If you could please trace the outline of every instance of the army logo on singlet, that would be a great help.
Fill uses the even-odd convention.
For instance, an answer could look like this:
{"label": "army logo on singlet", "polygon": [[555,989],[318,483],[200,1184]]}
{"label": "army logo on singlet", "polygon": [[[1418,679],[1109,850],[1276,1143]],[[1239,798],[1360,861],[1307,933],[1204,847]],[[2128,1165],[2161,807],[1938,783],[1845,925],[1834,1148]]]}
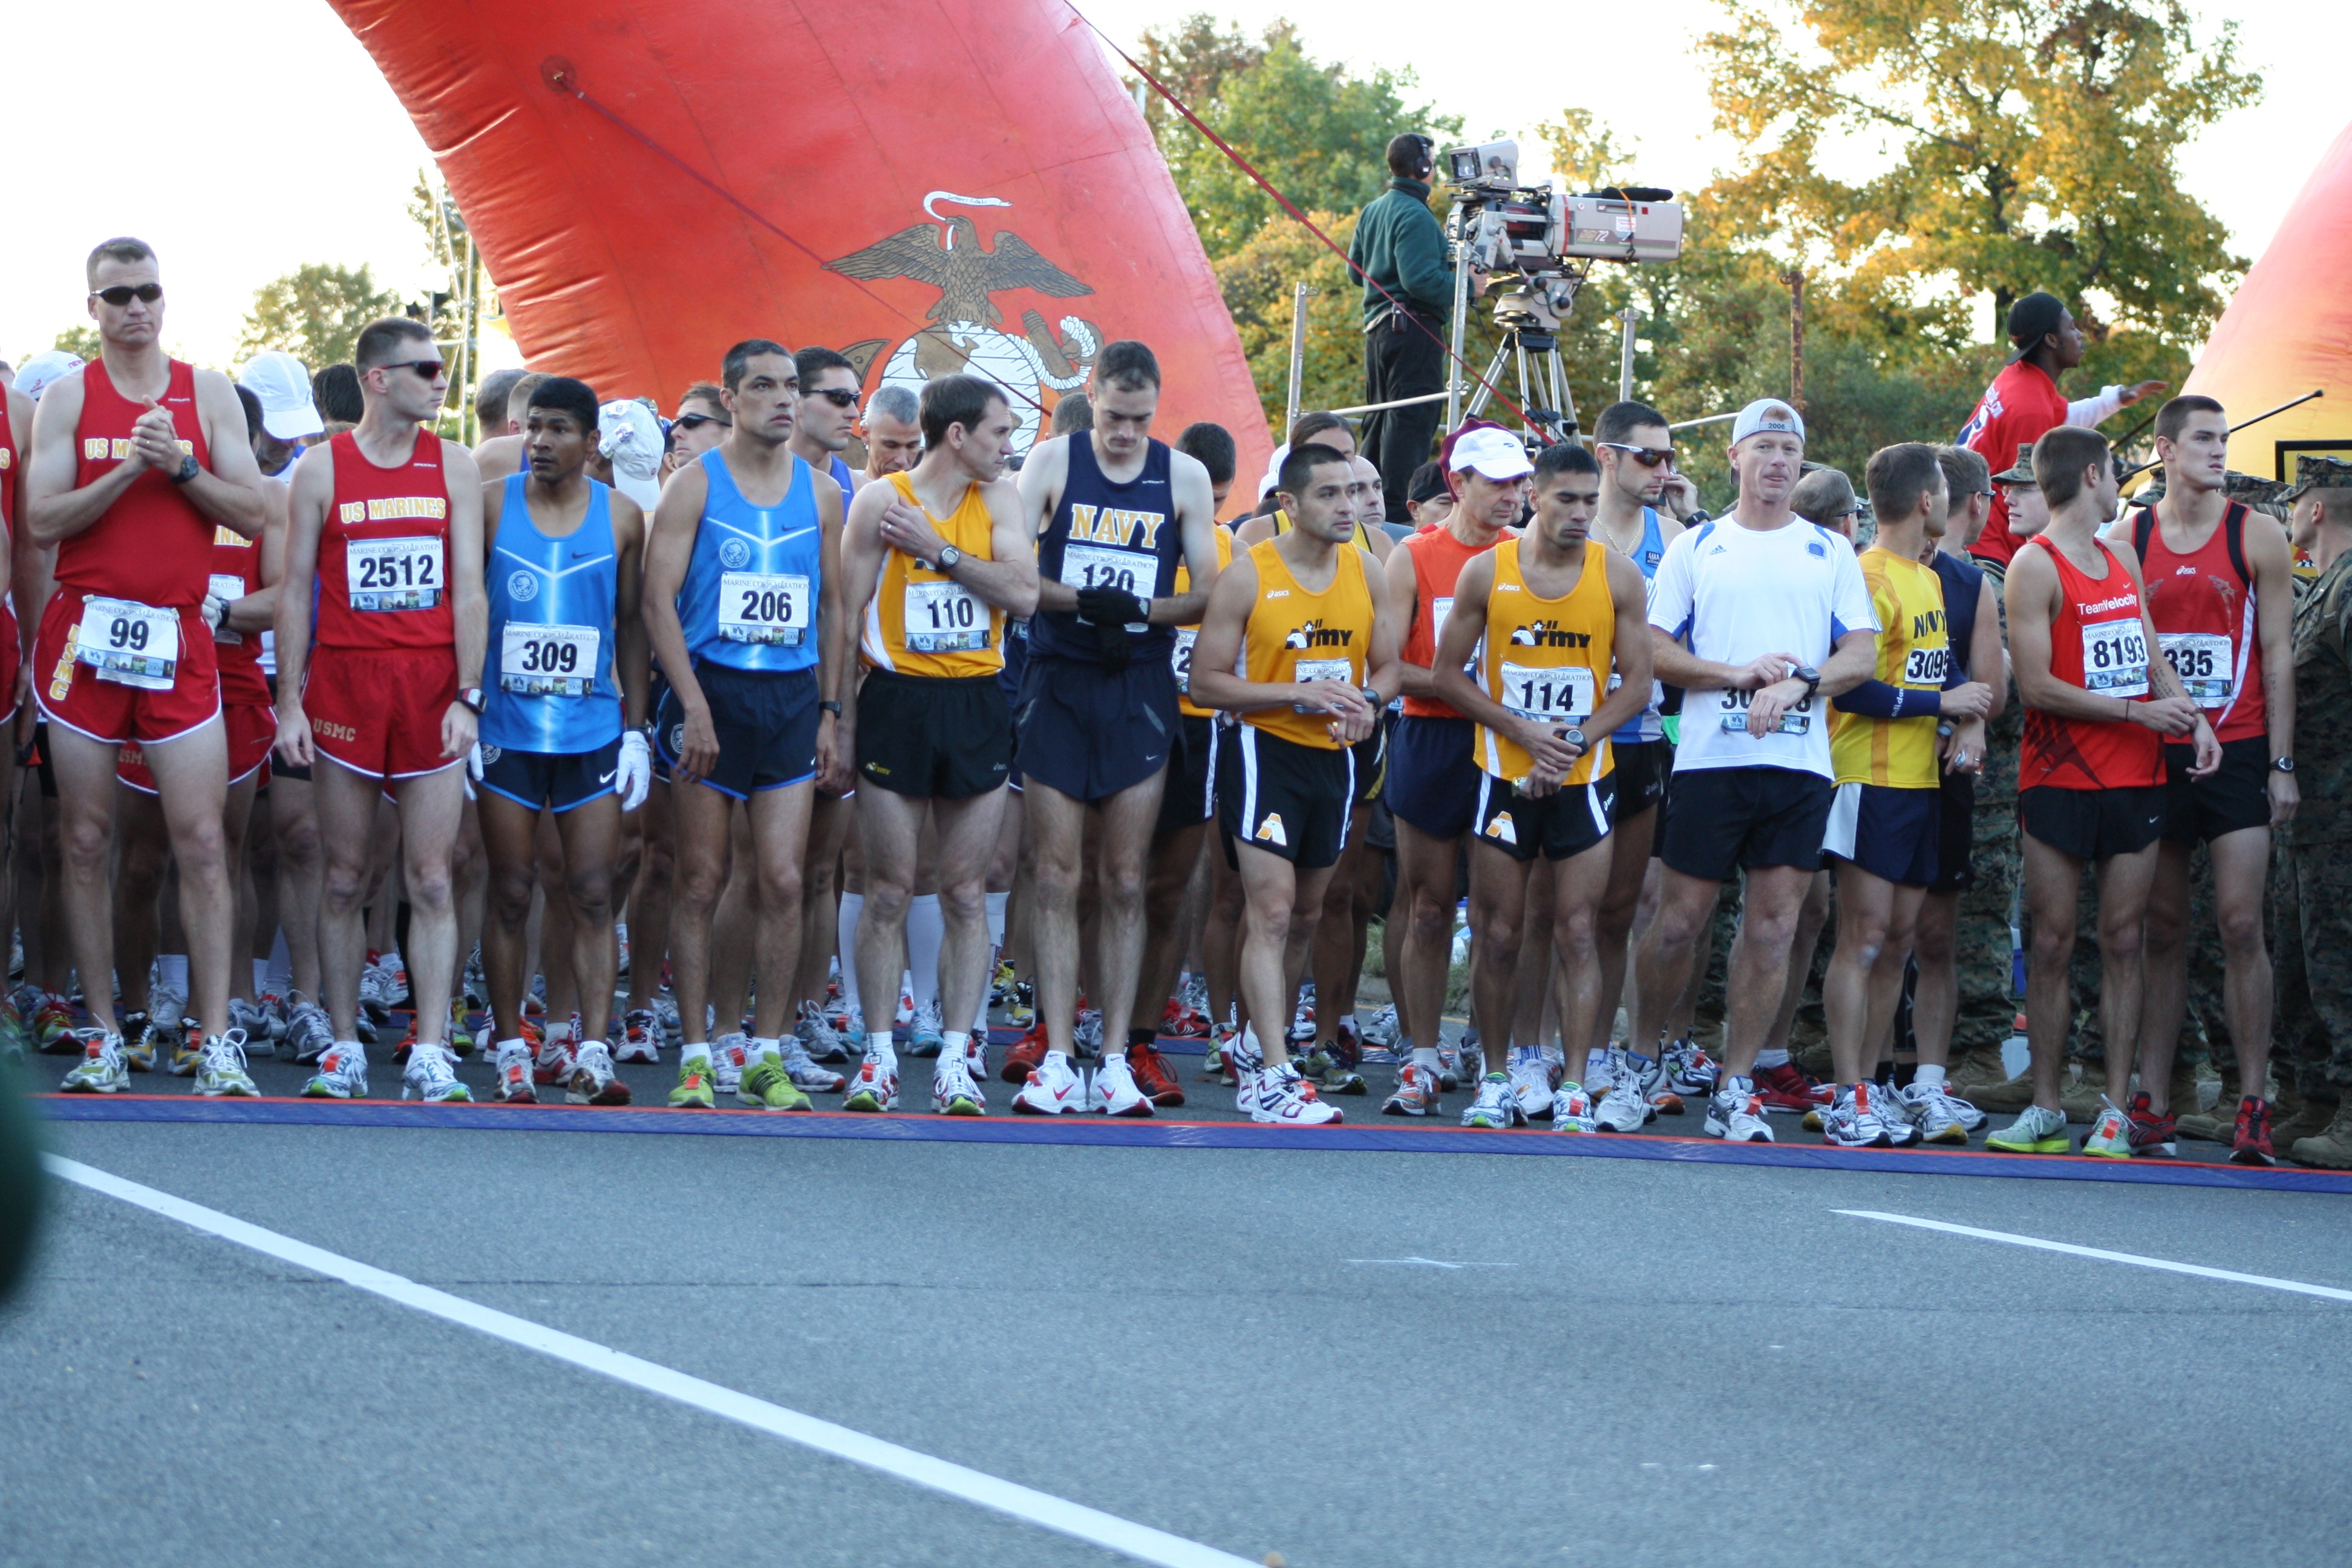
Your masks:
{"label": "army logo on singlet", "polygon": [[518,603],[527,603],[535,599],[539,591],[538,574],[527,570],[518,570],[510,575],[507,587],[510,599]]}
{"label": "army logo on singlet", "polygon": [[1083,388],[1105,335],[1095,323],[1074,315],[1063,316],[1053,329],[1035,309],[1024,311],[1020,337],[1003,330],[1005,318],[990,296],[1023,289],[1057,300],[1092,294],[1093,289],[1047,260],[1017,234],[997,229],[985,250],[974,222],[962,215],[941,216],[940,205],[1010,207],[1006,200],[932,191],[921,205],[930,223],[917,225],[824,265],[831,270],[866,282],[905,279],[940,290],[928,313],[930,324],[894,346],[880,339],[853,344],[844,351],[863,376],[877,359],[883,363],[875,386],[898,384],[918,392],[931,378],[969,372],[1013,390],[1013,449],[1025,454],[1039,437],[1044,395]]}
{"label": "army logo on singlet", "polygon": [[751,562],[751,550],[747,542],[740,538],[729,538],[722,542],[719,551],[719,561],[724,567],[730,570],[740,570]]}

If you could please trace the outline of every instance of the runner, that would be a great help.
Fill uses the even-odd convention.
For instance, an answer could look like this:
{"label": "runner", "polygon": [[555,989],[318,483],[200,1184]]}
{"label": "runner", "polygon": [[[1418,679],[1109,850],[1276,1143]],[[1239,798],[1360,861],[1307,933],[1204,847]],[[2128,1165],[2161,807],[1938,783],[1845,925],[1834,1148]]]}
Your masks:
{"label": "runner", "polygon": [[[0,389],[0,571],[7,574],[0,582],[0,708],[7,715],[7,743],[0,746],[0,795],[9,825],[17,822],[17,736],[30,729],[25,721],[30,668],[23,629],[37,624],[36,595],[44,590],[47,570],[42,552],[20,522],[24,514],[28,451],[36,409],[35,399],[12,384]],[[16,896],[14,831],[0,835],[0,907],[16,911],[20,929],[38,925],[38,915]],[[0,985],[0,1009],[21,1035],[31,1035],[30,1022]]]}
{"label": "runner", "polygon": [[2223,1005],[2242,1086],[2231,1157],[2235,1163],[2274,1163],[2265,1097],[2273,1005],[2272,964],[2263,929],[2273,830],[2291,824],[2300,799],[2294,770],[2295,694],[2293,645],[2292,549],[2277,521],[2226,497],[2228,416],[2214,399],[2192,395],[2172,398],[2157,415],[2156,446],[2166,480],[2162,500],[2130,515],[2128,534],[2144,575],[2147,612],[2167,660],[2211,725],[2223,754],[2219,773],[2193,779],[2190,746],[2166,744],[2167,817],[2147,910],[2145,985],[2139,1036],[2140,1088],[2128,1107],[2132,1152],[2175,1153],[2175,1113],[2168,1098],[2175,1046],[2188,999],[2191,853],[2198,841],[2207,846],[2224,969]]}
{"label": "runner", "polygon": [[485,483],[502,480],[521,469],[525,462],[523,428],[533,391],[550,376],[545,373],[529,372],[516,380],[509,390],[504,423],[495,433],[486,428],[473,451]]}
{"label": "runner", "polygon": [[1658,910],[1636,963],[1637,994],[1631,1039],[1656,1040],[1692,968],[1694,942],[1713,920],[1721,884],[1746,871],[1738,941],[1728,959],[1724,1073],[1710,1102],[1703,1131],[1736,1142],[1771,1142],[1753,1069],[1781,995],[1799,909],[1821,858],[1834,787],[1823,703],[1868,677],[1877,629],[1868,592],[1846,539],[1790,514],[1806,438],[1801,415],[1769,397],[1748,404],[1735,420],[1729,453],[1740,497],[1732,513],[1685,531],[1669,544],[1654,581],[1650,615],[1657,679],[1685,689]]}
{"label": "runner", "polygon": [[[1618,773],[1611,735],[1647,707],[1651,688],[1645,579],[1635,563],[1589,535],[1604,485],[1599,463],[1579,443],[1548,446],[1535,462],[1531,525],[1463,564],[1432,665],[1434,690],[1477,724],[1473,749],[1480,772],[1470,863],[1475,1003],[1493,1063],[1462,1120],[1465,1127],[1506,1128],[1532,1118],[1552,1119],[1557,1131],[1638,1131],[1652,1115],[1640,1073],[1628,1062],[1612,1063],[1615,1087],[1596,1115],[1581,1084],[1556,1073],[1535,1038],[1515,1037],[1513,993],[1522,964],[1541,971],[1541,953],[1522,952],[1521,931],[1533,865],[1540,852],[1553,883],[1551,937],[1570,997],[1560,1023],[1564,1041],[1590,1040],[1603,994],[1594,930],[1598,904],[1610,882]],[[1475,659],[1475,685],[1463,668]]]}
{"label": "runner", "polygon": [[469,1100],[445,1042],[458,962],[451,865],[467,792],[460,766],[475,745],[486,636],[480,489],[472,455],[425,428],[446,397],[446,374],[427,328],[406,318],[387,318],[362,330],[354,351],[366,410],[355,428],[308,451],[298,465],[289,500],[288,565],[278,610],[278,755],[300,768],[321,757],[337,764],[310,774],[327,868],[320,913],[322,984],[335,1042],[319,1060],[320,1076],[364,1090],[364,1053],[357,1034],[360,973],[366,956],[363,900],[378,801],[387,792],[396,801],[405,893],[412,910],[406,952],[417,1036],[404,1074],[404,1099]]}
{"label": "runner", "polygon": [[934,978],[943,1027],[932,1084],[932,1109],[948,1115],[984,1116],[985,1036],[971,1027],[984,1000],[991,958],[984,882],[1004,803],[1011,749],[1010,715],[1000,683],[1003,617],[1034,609],[1036,586],[1018,489],[1003,476],[1015,423],[1003,392],[981,377],[954,374],[926,383],[919,411],[926,450],[918,465],[866,488],[852,505],[844,547],[845,617],[835,636],[845,644],[854,625],[865,674],[842,728],[856,759],[856,808],[866,891],[854,955],[863,1005],[864,1056],[845,1109],[878,1112],[896,1109],[898,1075],[892,1032],[915,879],[919,835],[927,809],[935,826],[942,933]]}
{"label": "runner", "polygon": [[[1037,857],[1034,942],[1045,1047],[1013,1109],[1052,1114],[1086,1106],[1086,1082],[1070,1063],[1078,980],[1081,850],[1089,810],[1099,814],[1096,948],[1103,1052],[1094,1098],[1118,1108],[1140,1099],[1124,1054],[1143,958],[1143,877],[1177,727],[1173,627],[1199,619],[1217,573],[1213,491],[1203,466],[1148,436],[1161,388],[1159,363],[1146,344],[1122,340],[1103,348],[1092,370],[1092,429],[1038,444],[1021,470],[1019,487],[1037,551],[1040,597],[1029,625],[1030,658],[1014,710],[1028,826]],[[1190,569],[1191,592],[1173,592],[1178,564]]]}
{"label": "runner", "polygon": [[92,1026],[80,1032],[84,1058],[66,1077],[68,1091],[116,1092],[128,1086],[129,1068],[108,983],[114,970],[110,900],[117,767],[123,746],[139,745],[159,787],[180,876],[182,920],[188,933],[197,1042],[174,1051],[173,1071],[194,1074],[202,1095],[256,1094],[227,1007],[232,901],[220,828],[229,766],[207,603],[215,536],[224,527],[249,540],[262,532],[266,510],[239,402],[226,378],[169,358],[160,345],[163,297],[157,258],[144,242],[126,237],[102,242],[88,258],[89,307],[102,342],[100,358],[47,388],[38,403],[24,489],[23,532],[38,546],[54,546],[57,592],[45,608],[32,667],[59,799],[63,865],[50,889],[62,904]]}
{"label": "runner", "polygon": [[1354,541],[1353,468],[1342,455],[1312,444],[1295,447],[1283,464],[1277,490],[1294,526],[1281,536],[1238,553],[1212,595],[1192,664],[1192,696],[1203,707],[1240,712],[1234,744],[1218,759],[1219,822],[1244,880],[1247,903],[1242,951],[1242,991],[1252,1023],[1226,1055],[1238,1083],[1237,1103],[1257,1122],[1327,1126],[1342,1121],[1288,1058],[1282,1030],[1305,968],[1311,921],[1345,842],[1354,787],[1352,746],[1368,736],[1398,688],[1396,615],[1377,589],[1377,563]]}
{"label": "runner", "polygon": [[878,387],[868,400],[863,420],[866,460],[860,478],[860,486],[913,468],[923,450],[919,405],[914,391],[896,382]]}
{"label": "runner", "polygon": [[678,849],[670,951],[683,1032],[682,1064],[671,1107],[709,1109],[716,1102],[709,1016],[712,913],[727,878],[731,807],[746,802],[757,868],[757,985],[753,1032],[737,1100],[772,1110],[808,1109],[805,1089],[834,1090],[841,1078],[812,1061],[786,1026],[797,955],[807,834],[814,783],[845,788],[847,766],[837,744],[840,583],[824,563],[837,561],[844,495],[789,449],[800,397],[791,351],[768,339],[737,342],[722,361],[725,411],[731,420],[725,440],[673,476],[661,496],[648,548],[644,599],[653,650],[669,683],[656,719],[656,745],[677,783],[694,786],[672,792]]}
{"label": "runner", "polygon": [[533,390],[525,419],[526,470],[484,489],[488,640],[497,674],[482,715],[476,764],[479,818],[491,877],[482,952],[496,1043],[496,1099],[536,1102],[533,1048],[523,1034],[526,926],[538,874],[541,812],[551,813],[561,845],[562,901],[570,913],[570,959],[583,1026],[561,1074],[571,1103],[628,1104],[631,1091],[616,1076],[606,1037],[614,978],[612,882],[621,847],[622,814],[640,806],[652,780],[646,734],[646,635],[639,604],[646,524],[637,502],[585,476],[586,459],[600,424],[594,393],[577,379],[552,376]]}
{"label": "runner", "polygon": [[[2083,869],[2096,864],[2102,971],[2099,1006],[2110,1096],[2125,1092],[2138,1040],[2143,1000],[2142,927],[2167,811],[2164,736],[2193,737],[2192,779],[2218,771],[2222,755],[2209,723],[2168,663],[2149,657],[2160,646],[2144,605],[2137,559],[2127,541],[2111,544],[2096,531],[2113,515],[2118,489],[2106,438],[2093,430],[2061,426],[2037,441],[2033,466],[2051,519],[2035,543],[2011,558],[2004,589],[2013,669],[2026,720],[2019,771],[2025,899],[2032,931],[2026,1002],[2034,1100],[1986,1147],[2013,1152],[2066,1152],[2071,1145],[2060,1097],[2060,1069],[2074,1013],[2069,973]],[[2084,1147],[2085,1154],[2128,1158],[2130,1121],[2109,1100]]]}
{"label": "runner", "polygon": [[1904,442],[1872,455],[1864,480],[1877,525],[1876,538],[1858,561],[1880,626],[1874,674],[1836,698],[1830,726],[1836,789],[1824,848],[1834,862],[1838,934],[1822,988],[1837,1099],[1823,1116],[1825,1139],[1841,1147],[1906,1146],[1919,1142],[1967,1142],[1965,1113],[1940,1096],[1941,1067],[1923,1079],[1916,1122],[1889,1080],[1874,1080],[1881,1043],[1891,1036],[1923,900],[1935,879],[1944,820],[1937,727],[1951,723],[1955,753],[1981,757],[1991,690],[1986,683],[1956,682],[1941,577],[1921,559],[1948,528],[1949,491],[1935,447]]}
{"label": "runner", "polygon": [[1517,438],[1496,428],[1467,430],[1453,445],[1450,477],[1456,501],[1439,526],[1412,534],[1391,555],[1386,570],[1387,596],[1402,630],[1400,672],[1403,706],[1388,758],[1387,803],[1397,825],[1397,879],[1389,919],[1407,922],[1399,967],[1390,981],[1398,1011],[1400,1047],[1412,1054],[1382,1113],[1421,1117],[1438,1110],[1441,1091],[1459,1086],[1459,1071],[1442,1038],[1459,862],[1476,812],[1481,770],[1475,759],[1473,722],[1439,699],[1430,669],[1462,569],[1518,525],[1533,466]]}

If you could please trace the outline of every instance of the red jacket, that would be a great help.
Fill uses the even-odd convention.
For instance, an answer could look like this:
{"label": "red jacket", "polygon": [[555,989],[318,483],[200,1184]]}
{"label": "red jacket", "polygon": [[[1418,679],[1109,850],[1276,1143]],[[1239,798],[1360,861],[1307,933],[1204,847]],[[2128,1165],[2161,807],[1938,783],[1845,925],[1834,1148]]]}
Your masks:
{"label": "red jacket", "polygon": [[[2020,446],[2032,444],[2042,434],[2067,422],[2069,404],[2049,374],[2028,361],[2005,365],[1988,388],[1954,443],[1979,452],[1996,474],[2012,467]],[[2021,543],[2009,531],[2006,493],[1997,486],[1989,521],[1970,553],[2005,567]]]}

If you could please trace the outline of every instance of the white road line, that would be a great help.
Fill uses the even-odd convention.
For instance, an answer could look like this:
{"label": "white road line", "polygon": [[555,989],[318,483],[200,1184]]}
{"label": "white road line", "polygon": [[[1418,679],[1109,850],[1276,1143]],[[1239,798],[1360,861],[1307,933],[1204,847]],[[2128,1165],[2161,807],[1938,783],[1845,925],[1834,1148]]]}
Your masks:
{"label": "white road line", "polygon": [[1838,1209],[1837,1214],[2032,1248],[2352,1303],[2352,1290],[2074,1245],[1913,1216],[1875,1211]]}
{"label": "white road line", "polygon": [[866,1435],[454,1296],[74,1161],[52,1155],[44,1157],[53,1175],[413,1309],[808,1447],[1021,1521],[1163,1568],[1257,1568],[1245,1559]]}

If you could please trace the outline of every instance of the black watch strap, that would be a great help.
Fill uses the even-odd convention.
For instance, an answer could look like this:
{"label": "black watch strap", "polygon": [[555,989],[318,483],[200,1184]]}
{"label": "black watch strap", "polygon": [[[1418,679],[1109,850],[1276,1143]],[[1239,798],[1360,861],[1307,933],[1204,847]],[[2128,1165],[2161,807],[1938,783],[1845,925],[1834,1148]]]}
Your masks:
{"label": "black watch strap", "polygon": [[817,705],[821,711],[830,713],[838,718],[843,712],[843,704],[837,700],[823,700]]}

